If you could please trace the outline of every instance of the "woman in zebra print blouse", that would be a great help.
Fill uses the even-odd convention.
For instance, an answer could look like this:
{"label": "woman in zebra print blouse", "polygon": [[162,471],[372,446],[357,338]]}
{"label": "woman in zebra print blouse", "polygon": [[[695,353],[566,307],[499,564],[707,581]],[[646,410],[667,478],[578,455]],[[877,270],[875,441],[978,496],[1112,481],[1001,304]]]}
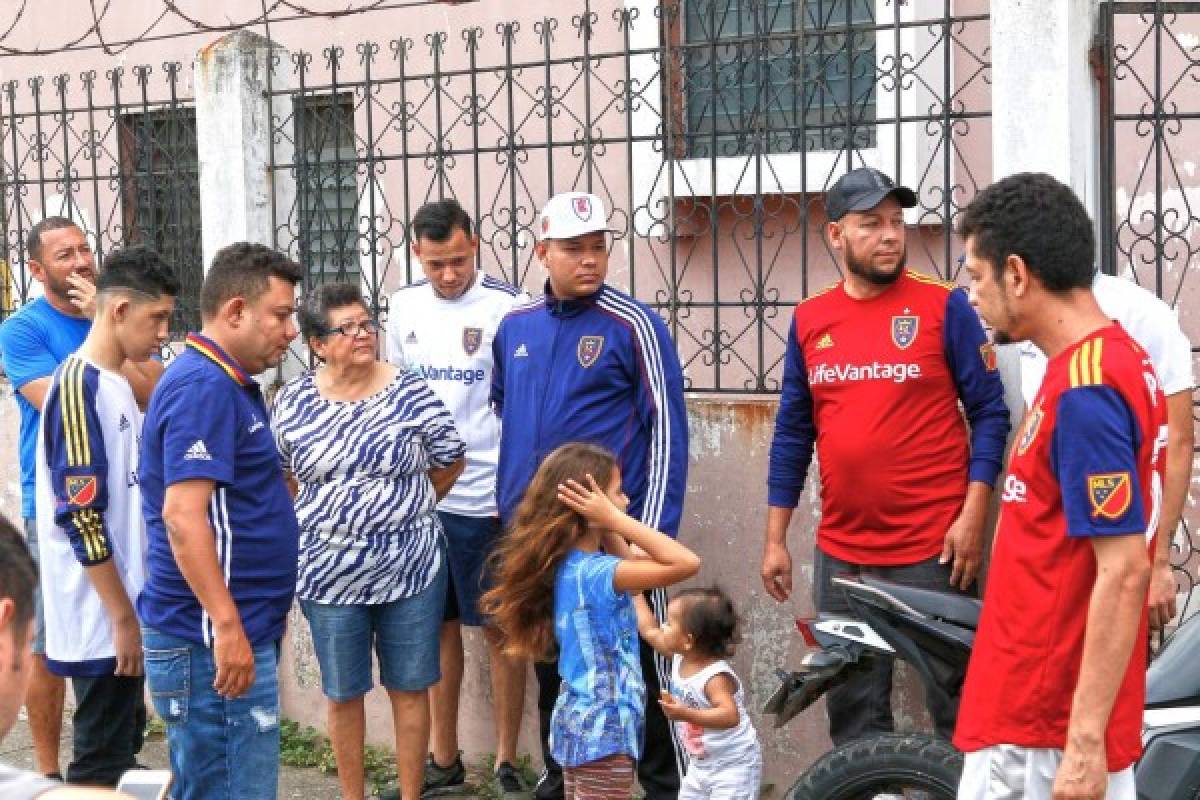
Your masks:
{"label": "woman in zebra print blouse", "polygon": [[429,725],[427,688],[440,678],[438,634],[442,619],[446,576],[443,533],[434,508],[463,470],[465,448],[449,412],[421,378],[377,359],[379,327],[356,286],[330,283],[311,292],[298,312],[301,332],[321,366],[284,386],[276,400],[272,426],[284,466],[294,482],[296,511],[301,531],[297,596],[310,625],[328,704],[328,725],[344,799],[363,798],[364,695],[372,688],[371,656],[372,642],[380,665],[380,678],[392,702],[401,796],[406,800],[419,798]]}

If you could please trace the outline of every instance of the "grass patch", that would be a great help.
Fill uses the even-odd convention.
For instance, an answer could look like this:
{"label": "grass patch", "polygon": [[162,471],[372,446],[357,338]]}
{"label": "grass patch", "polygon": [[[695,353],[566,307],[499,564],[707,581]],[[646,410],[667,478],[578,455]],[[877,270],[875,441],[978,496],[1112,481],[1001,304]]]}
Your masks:
{"label": "grass patch", "polygon": [[[495,760],[495,754],[488,754],[481,757],[477,762],[467,765],[467,780],[475,789],[474,796],[482,800],[500,800],[500,794],[494,780]],[[531,759],[528,754],[520,754],[515,765],[524,779],[527,786],[531,788],[536,784],[539,776],[532,766]]]}
{"label": "grass patch", "polygon": [[[281,727],[280,761],[284,767],[315,768],[325,774],[336,774],[338,769],[328,737],[309,726],[301,726],[292,720],[282,720]],[[377,791],[396,782],[395,756],[386,749],[373,745],[367,745],[364,754],[365,781],[369,789]]]}
{"label": "grass patch", "polygon": [[166,732],[166,726],[162,719],[156,716],[149,718],[145,726],[144,737],[146,740],[155,741],[165,738]]}

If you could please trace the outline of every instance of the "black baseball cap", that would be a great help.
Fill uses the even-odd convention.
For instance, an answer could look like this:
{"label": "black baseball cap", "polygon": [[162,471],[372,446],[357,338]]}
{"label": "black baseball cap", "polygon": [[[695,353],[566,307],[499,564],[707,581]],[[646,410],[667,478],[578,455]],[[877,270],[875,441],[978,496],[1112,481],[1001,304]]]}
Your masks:
{"label": "black baseball cap", "polygon": [[830,221],[840,220],[846,213],[865,211],[875,208],[889,195],[893,195],[904,209],[917,206],[917,199],[915,193],[907,187],[897,186],[892,179],[880,171],[870,167],[859,167],[841,176],[827,192],[825,200],[827,216]]}

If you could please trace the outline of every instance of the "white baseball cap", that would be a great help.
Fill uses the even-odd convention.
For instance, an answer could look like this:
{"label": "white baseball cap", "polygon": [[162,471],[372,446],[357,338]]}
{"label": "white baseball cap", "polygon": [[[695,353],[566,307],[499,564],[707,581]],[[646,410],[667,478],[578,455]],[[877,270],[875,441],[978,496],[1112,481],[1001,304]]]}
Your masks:
{"label": "white baseball cap", "polygon": [[618,232],[618,230],[608,224],[606,208],[602,200],[596,195],[583,192],[565,192],[554,195],[546,202],[541,211],[539,225],[539,238],[544,241],[550,239],[569,239],[597,231]]}

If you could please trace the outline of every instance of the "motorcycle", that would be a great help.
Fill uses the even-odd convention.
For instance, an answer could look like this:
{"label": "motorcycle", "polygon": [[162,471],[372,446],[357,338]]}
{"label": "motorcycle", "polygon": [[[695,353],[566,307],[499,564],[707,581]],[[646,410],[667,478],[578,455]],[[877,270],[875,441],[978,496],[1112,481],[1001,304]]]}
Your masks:
{"label": "motorcycle", "polygon": [[[867,576],[833,578],[845,592],[852,613],[797,620],[797,628],[810,649],[797,671],[778,671],[781,683],[764,707],[764,713],[775,717],[775,728],[782,727],[830,690],[882,657],[898,658],[910,664],[921,678],[927,696],[956,710],[979,619],[980,601],[960,595],[910,587]],[[1200,615],[1188,619],[1167,639],[1148,668],[1143,734],[1143,754],[1135,768],[1138,800],[1192,800],[1200,795],[1200,650]],[[820,757],[797,781],[788,794],[789,800],[871,800],[875,798],[905,798],[925,800],[954,800],[962,769],[963,757],[949,742],[931,733],[884,734],[849,742]]]}

